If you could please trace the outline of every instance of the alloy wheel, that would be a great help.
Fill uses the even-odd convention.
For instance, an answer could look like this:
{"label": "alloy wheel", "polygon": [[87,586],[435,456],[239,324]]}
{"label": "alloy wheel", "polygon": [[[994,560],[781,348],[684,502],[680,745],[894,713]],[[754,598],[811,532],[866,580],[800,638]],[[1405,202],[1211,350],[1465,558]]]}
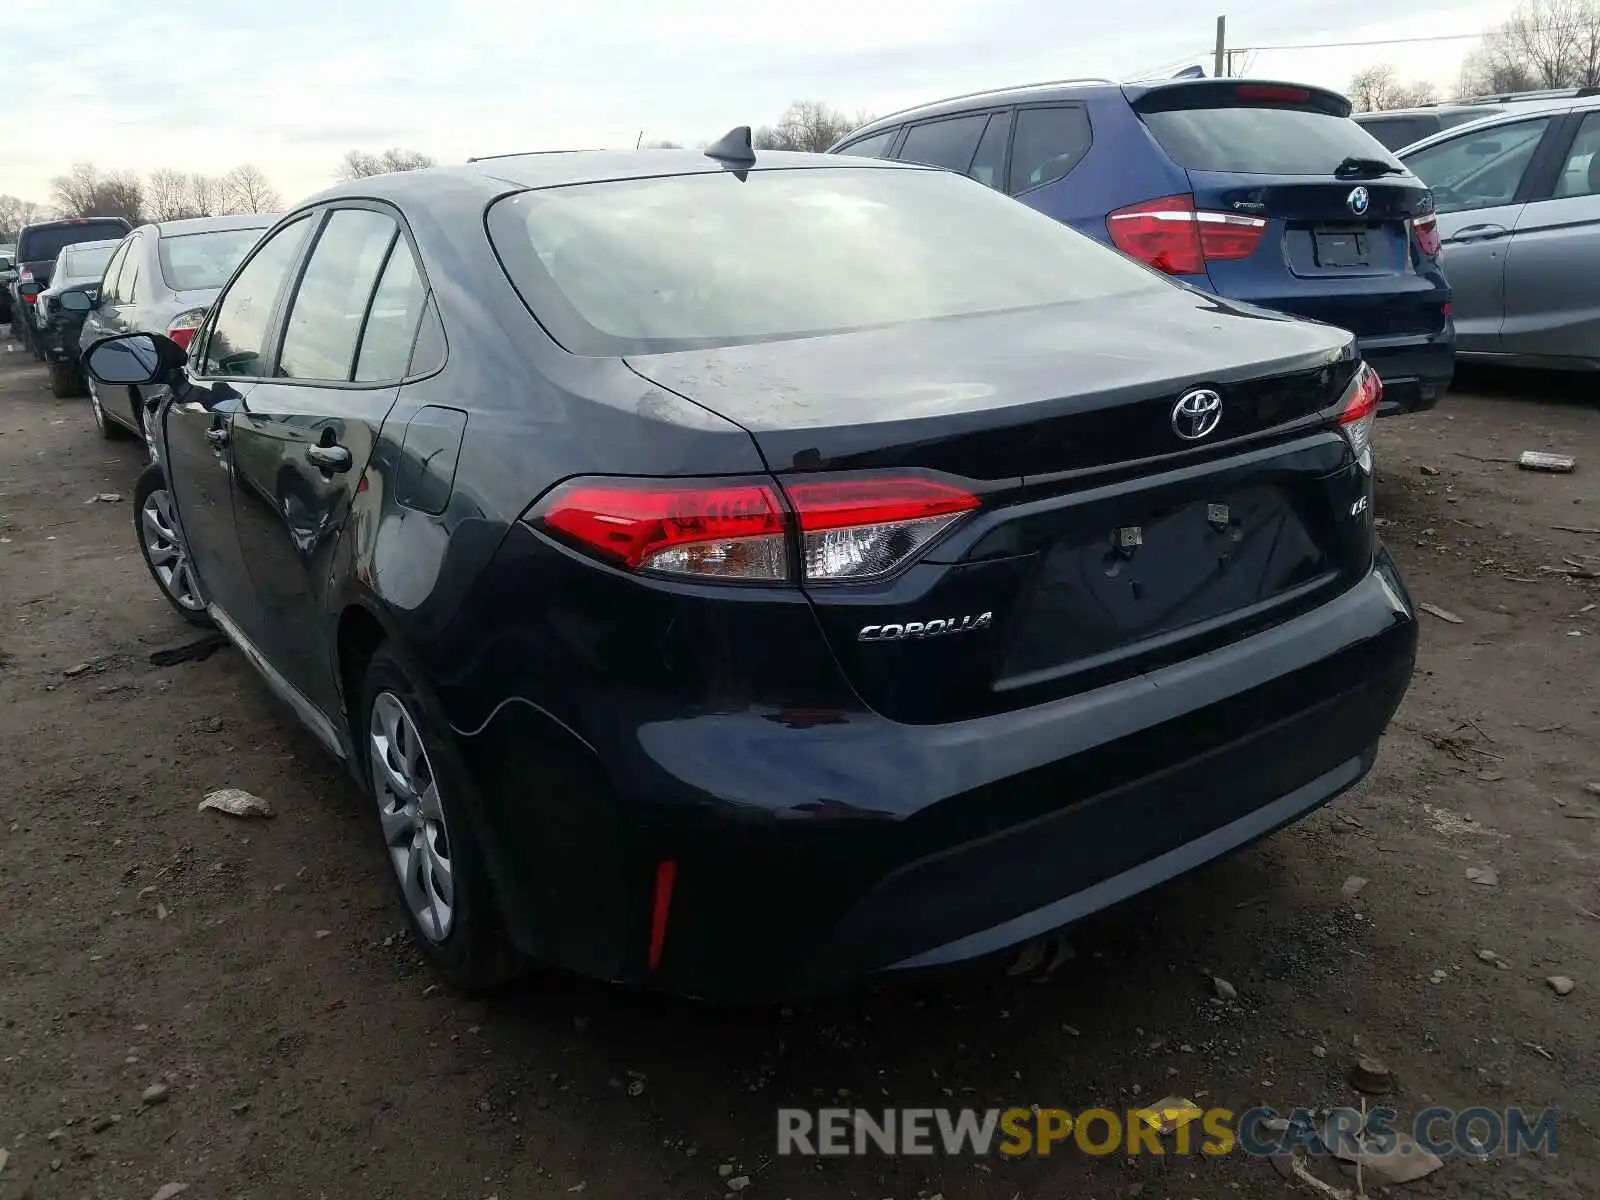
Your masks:
{"label": "alloy wheel", "polygon": [[445,941],[454,927],[455,887],[451,846],[436,778],[414,723],[402,702],[392,692],[382,691],[373,700],[369,725],[371,771],[383,835],[409,911],[425,936],[436,944]]}
{"label": "alloy wheel", "polygon": [[[182,608],[197,612],[204,610],[195,581],[188,554],[177,532],[170,494],[165,488],[156,488],[146,498],[140,512],[140,527],[146,553],[156,576],[171,598]],[[97,419],[101,419],[96,403]]]}

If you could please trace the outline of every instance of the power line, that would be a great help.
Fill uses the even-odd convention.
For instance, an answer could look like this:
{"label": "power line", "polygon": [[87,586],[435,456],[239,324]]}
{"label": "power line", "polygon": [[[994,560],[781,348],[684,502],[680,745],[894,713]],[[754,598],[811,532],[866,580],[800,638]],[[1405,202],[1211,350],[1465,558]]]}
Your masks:
{"label": "power line", "polygon": [[1356,41],[1347,41],[1251,46],[1229,48],[1235,52],[1244,51],[1286,51],[1316,49],[1384,46],[1393,44],[1439,42],[1479,39],[1486,35],[1483,31],[1472,33],[1396,38]]}

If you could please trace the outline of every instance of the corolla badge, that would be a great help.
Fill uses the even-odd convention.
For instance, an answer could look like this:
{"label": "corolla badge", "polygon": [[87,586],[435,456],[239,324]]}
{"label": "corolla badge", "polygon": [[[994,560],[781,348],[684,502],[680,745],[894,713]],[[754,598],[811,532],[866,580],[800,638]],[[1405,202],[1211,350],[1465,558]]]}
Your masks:
{"label": "corolla badge", "polygon": [[1349,194],[1347,198],[1347,204],[1351,212],[1358,216],[1364,215],[1368,210],[1370,203],[1370,192],[1365,186],[1357,186]]}
{"label": "corolla badge", "polygon": [[1217,428],[1222,416],[1222,399],[1216,391],[1209,389],[1196,389],[1184,394],[1173,407],[1171,414],[1171,426],[1176,435],[1185,440],[1198,440],[1207,436]]}
{"label": "corolla badge", "polygon": [[985,612],[981,614],[930,620],[865,626],[858,632],[858,641],[868,642],[916,639],[979,631],[990,628],[993,622],[993,612]]}

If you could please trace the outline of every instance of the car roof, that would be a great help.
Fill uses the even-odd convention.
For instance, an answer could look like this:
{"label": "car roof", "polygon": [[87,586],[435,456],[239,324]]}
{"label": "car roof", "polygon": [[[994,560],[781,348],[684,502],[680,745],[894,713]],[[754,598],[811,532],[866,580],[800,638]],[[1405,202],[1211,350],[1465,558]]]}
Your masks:
{"label": "car roof", "polygon": [[1375,110],[1351,114],[1353,118],[1360,123],[1391,117],[1407,118],[1435,114],[1444,114],[1464,112],[1478,112],[1489,115],[1506,111],[1506,104],[1499,102],[1441,102],[1441,103],[1401,108]]}
{"label": "car roof", "polygon": [[1600,110],[1600,96],[1590,96],[1520,102],[1513,106],[1476,120],[1456,125],[1421,139],[1394,152],[1398,155],[1417,151],[1435,143],[1442,142],[1469,132],[1524,120],[1543,112],[1590,112]]}
{"label": "car roof", "polygon": [[159,236],[166,237],[216,231],[246,229],[267,229],[276,223],[282,213],[255,213],[232,215],[188,218],[149,223],[141,228],[154,228]]}
{"label": "car roof", "polygon": [[484,158],[468,163],[371,176],[339,184],[305,200],[297,209],[340,199],[369,198],[401,203],[444,193],[459,194],[464,186],[478,191],[485,199],[514,190],[538,189],[631,179],[711,174],[726,170],[827,169],[930,169],[914,164],[873,160],[845,160],[829,154],[757,150],[752,164],[717,160],[698,150],[585,150],[523,153]]}
{"label": "car roof", "polygon": [[30,223],[19,229],[19,236],[37,230],[80,225],[92,223],[117,221],[130,228],[130,224],[125,218],[112,214],[99,214],[80,217],[62,218]]}

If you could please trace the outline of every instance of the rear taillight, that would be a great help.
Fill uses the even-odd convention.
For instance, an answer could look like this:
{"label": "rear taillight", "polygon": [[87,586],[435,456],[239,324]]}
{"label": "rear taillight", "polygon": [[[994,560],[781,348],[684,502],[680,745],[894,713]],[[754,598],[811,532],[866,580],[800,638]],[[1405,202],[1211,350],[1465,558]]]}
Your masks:
{"label": "rear taillight", "polygon": [[34,278],[34,274],[31,266],[26,265],[21,268],[19,275],[19,283],[31,282]]}
{"label": "rear taillight", "polygon": [[[768,480],[678,480],[580,479],[558,486],[528,514],[532,525],[620,567],[676,577],[755,582],[849,582],[881,577],[904,566],[965,513],[980,506],[977,497],[960,487],[919,476],[805,476],[787,479],[780,485]],[[798,541],[799,562],[790,551]]]}
{"label": "rear taillight", "polygon": [[1411,219],[1411,224],[1418,248],[1426,256],[1438,256],[1441,251],[1441,239],[1438,231],[1436,218],[1432,216]]}
{"label": "rear taillight", "polygon": [[201,308],[186,311],[177,315],[169,324],[166,332],[167,336],[187,351],[206,314],[207,309]]}
{"label": "rear taillight", "polygon": [[1249,258],[1257,250],[1268,224],[1267,219],[1210,211],[1196,211],[1190,196],[1176,195],[1148,201],[1111,212],[1106,221],[1113,244],[1121,251],[1169,275],[1193,275],[1205,273],[1206,262],[1237,261]]}
{"label": "rear taillight", "polygon": [[1370,473],[1372,468],[1371,439],[1383,393],[1383,385],[1377,373],[1368,364],[1362,363],[1341,398],[1338,420],[1340,429],[1349,442],[1363,469]]}

